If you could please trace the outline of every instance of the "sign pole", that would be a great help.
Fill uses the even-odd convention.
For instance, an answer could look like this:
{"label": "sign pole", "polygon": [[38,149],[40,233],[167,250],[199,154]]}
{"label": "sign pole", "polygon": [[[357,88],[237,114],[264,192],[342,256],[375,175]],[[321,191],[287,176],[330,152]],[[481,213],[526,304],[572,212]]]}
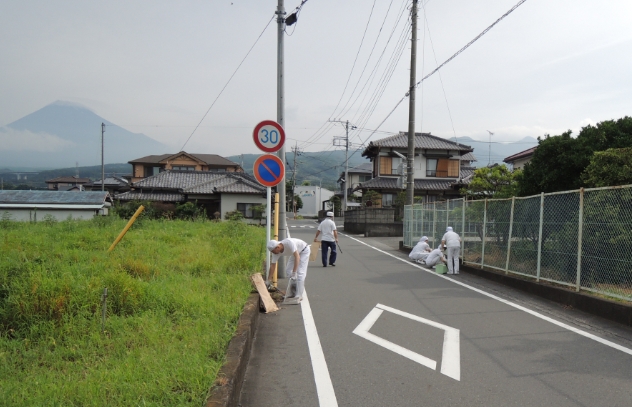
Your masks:
{"label": "sign pole", "polygon": [[[271,187],[267,187],[266,216],[266,246],[268,241],[270,241],[271,235]],[[270,251],[266,249],[266,280],[268,280],[269,273],[270,269],[271,256]]]}

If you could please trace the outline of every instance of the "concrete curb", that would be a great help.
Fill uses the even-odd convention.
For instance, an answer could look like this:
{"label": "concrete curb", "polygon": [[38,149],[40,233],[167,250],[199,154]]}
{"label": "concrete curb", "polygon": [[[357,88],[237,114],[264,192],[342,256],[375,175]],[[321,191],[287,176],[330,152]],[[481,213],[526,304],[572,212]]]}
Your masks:
{"label": "concrete curb", "polygon": [[222,367],[218,373],[217,378],[213,386],[210,390],[210,395],[205,404],[206,407],[235,407],[238,405],[241,389],[249,359],[254,336],[260,312],[259,309],[259,294],[253,292],[248,299],[240,316],[235,334],[229,343],[225,361]]}
{"label": "concrete curb", "polygon": [[[461,270],[531,294],[550,300],[599,317],[620,323],[628,326],[632,326],[632,305],[629,305],[571,290],[557,286],[528,280],[494,271],[462,264],[460,267]],[[399,243],[399,250],[409,254],[411,249],[405,248],[401,240]]]}
{"label": "concrete curb", "polygon": [[632,306],[560,287],[527,280],[504,274],[467,265],[461,265],[461,270],[511,287],[573,308],[596,316],[623,324],[623,325],[632,326]]}

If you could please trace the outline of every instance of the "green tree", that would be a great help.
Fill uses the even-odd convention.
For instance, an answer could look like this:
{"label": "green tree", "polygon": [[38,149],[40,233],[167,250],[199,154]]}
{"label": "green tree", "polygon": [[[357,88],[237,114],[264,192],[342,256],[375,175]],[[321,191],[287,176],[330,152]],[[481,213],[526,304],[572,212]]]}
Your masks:
{"label": "green tree", "polygon": [[582,175],[582,179],[586,187],[599,187],[623,185],[632,184],[632,148],[612,148],[604,151],[596,152],[592,157],[589,164],[584,171]]}
{"label": "green tree", "polygon": [[375,201],[381,197],[381,195],[376,191],[372,190],[368,190],[362,194],[362,203],[365,207],[367,202],[367,201],[371,201],[373,205],[375,205]]}
{"label": "green tree", "polygon": [[522,175],[520,170],[511,172],[504,164],[491,167],[483,167],[476,170],[469,185],[461,190],[461,193],[473,198],[507,198],[516,195],[518,187],[518,180]]}
{"label": "green tree", "polygon": [[304,180],[301,184],[303,186],[310,186],[311,184],[312,183],[308,180]]}
{"label": "green tree", "polygon": [[610,148],[625,148],[632,147],[632,117],[627,116],[622,119],[605,121],[582,128],[576,139],[571,137],[571,130],[557,136],[546,135],[543,139],[538,138],[539,143],[531,161],[525,167],[522,177],[519,181],[519,195],[524,196],[550,192],[577,189],[586,185],[588,175],[583,175],[595,152],[604,151]]}
{"label": "green tree", "polygon": [[338,216],[340,216],[341,206],[342,208],[342,203],[340,197],[333,195],[330,199],[331,205],[335,215]]}

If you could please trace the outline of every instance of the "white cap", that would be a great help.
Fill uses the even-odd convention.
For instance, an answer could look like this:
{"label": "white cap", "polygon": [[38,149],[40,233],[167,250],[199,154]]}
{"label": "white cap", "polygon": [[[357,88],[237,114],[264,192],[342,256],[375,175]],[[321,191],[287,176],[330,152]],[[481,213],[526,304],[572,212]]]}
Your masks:
{"label": "white cap", "polygon": [[451,227],[447,227],[446,232],[452,232],[453,230],[453,228]]}
{"label": "white cap", "polygon": [[422,242],[427,241],[428,239],[428,237],[426,236],[422,236],[419,241]]}
{"label": "white cap", "polygon": [[329,217],[334,217],[334,213],[330,211],[328,212],[327,212],[326,216]]}
{"label": "white cap", "polygon": [[269,240],[267,244],[267,249],[270,251],[274,250],[279,244],[279,241],[273,240]]}

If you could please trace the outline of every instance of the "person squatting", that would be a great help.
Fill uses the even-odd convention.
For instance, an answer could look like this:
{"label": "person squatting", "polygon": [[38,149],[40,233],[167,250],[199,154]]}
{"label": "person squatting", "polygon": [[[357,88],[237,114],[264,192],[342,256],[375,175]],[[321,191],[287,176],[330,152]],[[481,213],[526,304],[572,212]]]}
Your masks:
{"label": "person squatting", "polygon": [[[286,238],[281,241],[271,240],[267,242],[267,249],[272,253],[268,281],[271,281],[273,275],[276,269],[277,263],[282,256],[289,256],[286,267],[286,271],[291,280],[296,282],[296,291],[291,296],[288,288],[288,298],[295,298],[298,302],[303,298],[304,288],[310,253],[310,246],[302,240],[294,238]],[[292,286],[293,281],[290,281],[288,287]]]}

